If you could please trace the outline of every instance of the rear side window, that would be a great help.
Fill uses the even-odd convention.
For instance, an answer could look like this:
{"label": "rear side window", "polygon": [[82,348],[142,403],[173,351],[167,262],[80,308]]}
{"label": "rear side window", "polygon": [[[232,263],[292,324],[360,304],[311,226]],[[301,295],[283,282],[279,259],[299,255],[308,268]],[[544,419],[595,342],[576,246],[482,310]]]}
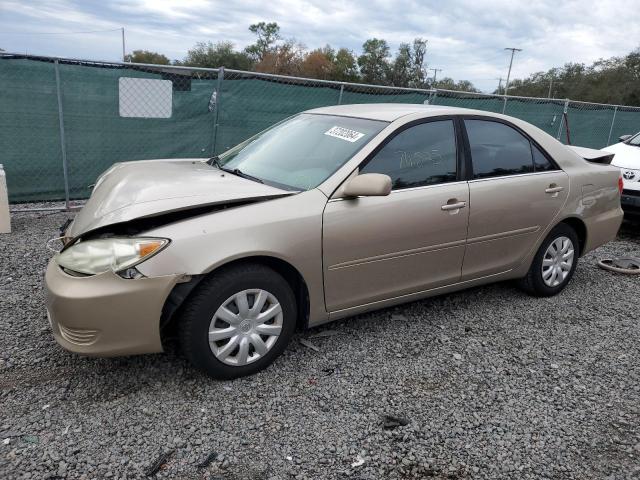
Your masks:
{"label": "rear side window", "polygon": [[536,146],[532,144],[531,146],[533,154],[534,163],[535,171],[547,171],[556,170],[556,168],[547,158]]}
{"label": "rear side window", "polygon": [[449,120],[429,122],[410,127],[395,136],[366,164],[360,169],[360,173],[378,173],[385,174],[391,177],[393,190],[456,181],[457,162],[455,132],[453,121]]}
{"label": "rear side window", "polygon": [[516,130],[502,123],[482,120],[464,120],[471,151],[474,179],[534,172],[532,149],[530,141]]}

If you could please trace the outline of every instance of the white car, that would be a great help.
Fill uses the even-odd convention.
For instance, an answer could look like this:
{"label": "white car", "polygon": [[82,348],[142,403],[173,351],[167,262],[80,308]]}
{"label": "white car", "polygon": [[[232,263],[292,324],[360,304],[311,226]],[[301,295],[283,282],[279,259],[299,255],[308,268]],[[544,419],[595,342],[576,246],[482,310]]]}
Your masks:
{"label": "white car", "polygon": [[603,150],[615,154],[611,164],[620,168],[623,181],[623,193],[621,197],[621,205],[626,214],[640,216],[640,132],[633,135],[624,135],[619,138],[621,142],[604,148]]}

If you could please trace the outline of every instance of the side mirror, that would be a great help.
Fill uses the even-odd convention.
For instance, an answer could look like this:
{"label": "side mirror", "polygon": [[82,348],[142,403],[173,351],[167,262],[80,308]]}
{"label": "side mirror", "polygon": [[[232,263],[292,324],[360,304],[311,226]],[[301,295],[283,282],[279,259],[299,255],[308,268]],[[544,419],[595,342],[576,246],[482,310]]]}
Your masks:
{"label": "side mirror", "polygon": [[628,135],[623,135],[619,137],[620,142],[624,142],[631,138],[633,136],[626,134]]}
{"label": "side mirror", "polygon": [[358,175],[347,181],[342,192],[344,197],[375,196],[386,196],[390,194],[392,182],[390,177],[383,174],[370,173]]}

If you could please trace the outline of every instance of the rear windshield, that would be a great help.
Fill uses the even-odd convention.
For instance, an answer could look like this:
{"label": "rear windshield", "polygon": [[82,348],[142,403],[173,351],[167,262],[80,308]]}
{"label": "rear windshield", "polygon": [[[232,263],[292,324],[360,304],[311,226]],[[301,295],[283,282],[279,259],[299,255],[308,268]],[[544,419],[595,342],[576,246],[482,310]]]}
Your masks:
{"label": "rear windshield", "polygon": [[226,170],[239,170],[244,174],[257,178],[268,184],[292,190],[308,190],[316,187],[326,180],[388,124],[387,122],[339,116],[312,114],[299,114],[271,127],[219,156],[218,163]]}

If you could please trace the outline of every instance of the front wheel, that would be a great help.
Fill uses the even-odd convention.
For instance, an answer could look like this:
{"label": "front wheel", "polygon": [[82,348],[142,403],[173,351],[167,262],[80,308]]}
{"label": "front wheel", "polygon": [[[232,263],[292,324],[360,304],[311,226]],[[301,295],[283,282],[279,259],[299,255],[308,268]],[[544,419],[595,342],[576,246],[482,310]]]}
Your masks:
{"label": "front wheel", "polygon": [[294,332],[296,323],[296,305],[295,298],[287,281],[275,271],[263,265],[243,265],[216,273],[199,285],[193,297],[189,299],[180,320],[180,338],[182,350],[193,365],[217,379],[231,379],[255,373],[271,364],[275,358],[282,353]]}
{"label": "front wheel", "polygon": [[574,230],[568,225],[561,223],[552,229],[541,245],[526,276],[520,280],[520,287],[528,293],[534,296],[554,296],[564,289],[571,279],[577,266],[579,250],[579,240]]}

